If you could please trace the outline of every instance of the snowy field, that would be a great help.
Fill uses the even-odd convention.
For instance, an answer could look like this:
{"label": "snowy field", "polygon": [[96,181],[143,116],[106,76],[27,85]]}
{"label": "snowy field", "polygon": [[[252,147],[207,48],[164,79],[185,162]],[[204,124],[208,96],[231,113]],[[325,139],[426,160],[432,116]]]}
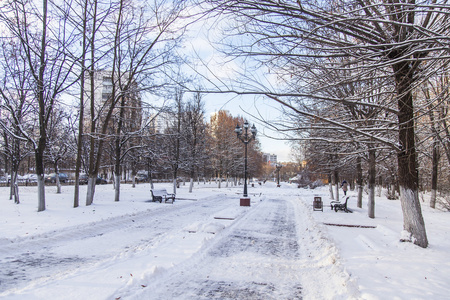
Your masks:
{"label": "snowy field", "polygon": [[[425,199],[422,205],[430,247],[426,249],[400,242],[402,223],[400,202],[380,198],[376,199],[375,219],[368,219],[365,201],[362,209],[356,209],[356,197],[350,197],[349,206],[353,213],[331,211],[328,205],[330,201],[327,188],[308,190],[285,184],[280,188],[269,182],[262,186],[249,187],[252,207],[240,207],[239,200],[242,187],[218,187],[213,184],[196,184],[193,193],[188,193],[188,185],[181,186],[174,204],[150,202],[149,184],[122,185],[121,202],[114,202],[114,192],[111,185],[97,186],[93,206],[73,208],[73,186],[64,186],[61,194],[55,194],[56,187],[46,187],[46,211],[37,213],[36,187],[20,187],[21,204],[16,205],[10,200],[8,188],[0,188],[1,209],[0,214],[0,299],[450,299],[450,235],[449,230],[450,213],[429,209]],[[321,196],[325,203],[324,211],[312,211],[313,196]],[[156,184],[156,188],[170,188],[170,184]],[[343,224],[362,227],[334,226]],[[83,200],[85,193],[85,185],[82,189]]]}

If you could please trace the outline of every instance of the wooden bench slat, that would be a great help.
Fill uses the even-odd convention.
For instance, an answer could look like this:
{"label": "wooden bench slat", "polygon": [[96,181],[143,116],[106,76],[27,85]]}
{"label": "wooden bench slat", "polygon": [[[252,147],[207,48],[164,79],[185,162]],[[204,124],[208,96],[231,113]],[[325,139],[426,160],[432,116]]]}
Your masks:
{"label": "wooden bench slat", "polygon": [[348,201],[350,197],[347,197],[344,203],[343,203],[339,201],[332,201],[330,204],[332,210],[334,209],[336,213],[338,210],[342,210],[348,213],[352,213],[352,211],[347,207]]}

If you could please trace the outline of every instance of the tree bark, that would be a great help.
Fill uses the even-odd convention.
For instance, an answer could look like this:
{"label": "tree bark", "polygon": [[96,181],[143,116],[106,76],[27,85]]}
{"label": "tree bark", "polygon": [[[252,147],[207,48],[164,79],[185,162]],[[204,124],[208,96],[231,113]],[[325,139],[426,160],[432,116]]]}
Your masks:
{"label": "tree bark", "polygon": [[431,193],[430,206],[431,208],[435,208],[436,203],[437,191],[438,173],[439,153],[438,145],[438,141],[435,136],[434,139],[432,153],[432,164],[431,185]]}
{"label": "tree bark", "polygon": [[35,157],[36,161],[36,170],[38,178],[38,212],[43,211],[44,211],[46,206],[45,201],[45,190],[44,173],[44,169],[43,156],[41,152],[40,154],[39,147],[36,151]]}
{"label": "tree bark", "polygon": [[369,190],[368,203],[368,214],[369,218],[375,218],[375,198],[376,168],[376,154],[375,149],[369,149],[369,179],[368,186]]}
{"label": "tree bark", "polygon": [[[44,211],[45,209],[45,185],[43,173],[39,174],[38,172],[37,178],[38,200],[39,198],[38,207],[38,212],[40,211]],[[40,200],[44,199],[43,200],[43,201]]]}
{"label": "tree bark", "polygon": [[383,184],[383,181],[381,176],[378,177],[377,192],[377,196],[380,197],[381,197]]}
{"label": "tree bark", "polygon": [[395,79],[397,92],[399,135],[399,141],[401,149],[398,153],[397,157],[398,161],[398,168],[400,195],[401,204],[403,213],[403,229],[410,234],[412,243],[424,248],[428,247],[428,242],[418,194],[418,171],[416,158],[415,145],[414,113],[413,106],[413,98],[411,88],[414,82],[413,75],[409,61],[404,61],[393,65]]}
{"label": "tree bark", "polygon": [[86,203],[87,206],[92,204],[95,192],[96,180],[96,175],[95,177],[89,176],[88,179],[87,197],[87,201],[89,198],[90,202],[90,204]]}
{"label": "tree bark", "polygon": [[177,180],[175,177],[173,180],[173,193],[176,194],[177,188]]}
{"label": "tree bark", "polygon": [[87,49],[86,51],[87,35],[87,22],[88,0],[85,0],[83,9],[82,42],[81,70],[80,85],[80,99],[79,122],[78,127],[77,150],[75,173],[74,196],[74,202],[73,207],[75,208],[79,206],[79,178],[81,169],[82,149],[83,141],[84,119],[84,111],[85,79],[86,59]]}
{"label": "tree bark", "polygon": [[189,193],[192,193],[194,184],[194,179],[192,177],[190,178]]}
{"label": "tree bark", "polygon": [[333,181],[331,174],[328,174],[329,188],[330,198],[331,200],[335,200],[334,198],[333,187],[332,189],[333,185],[332,179]]}
{"label": "tree bark", "polygon": [[16,181],[13,186],[14,186],[14,200],[15,204],[20,204],[19,190],[17,181]]}
{"label": "tree bark", "polygon": [[356,166],[357,170],[357,206],[358,208],[362,208],[362,202],[363,186],[362,167],[361,162],[361,158],[362,157],[358,156]]}
{"label": "tree bark", "polygon": [[[433,134],[433,138],[432,161],[431,184],[431,190],[430,207],[435,209],[437,193],[438,173],[438,166],[440,158],[439,151],[439,134],[436,128],[433,109],[432,105],[430,103],[429,107],[428,112],[430,119],[431,126],[431,130]],[[430,98],[427,93],[427,98]]]}
{"label": "tree bark", "polygon": [[339,181],[339,174],[337,170],[334,170],[333,176],[334,180],[334,186],[335,188],[336,200],[340,201],[339,200],[339,190],[340,186]]}
{"label": "tree bark", "polygon": [[[118,202],[120,199],[120,177],[121,176],[117,177],[120,173],[121,169],[121,133],[123,124],[124,112],[125,101],[125,97],[121,97],[121,104],[119,110],[120,110],[119,115],[119,120],[117,125],[117,129],[115,139],[115,150],[114,148],[115,156],[115,172],[116,176],[115,181],[116,183],[114,187],[115,189],[115,202]],[[133,180],[134,182],[134,177]]]}
{"label": "tree bark", "polygon": [[98,169],[95,168],[95,153],[96,147],[95,139],[94,135],[96,131],[96,127],[97,117],[95,111],[95,63],[95,43],[97,23],[97,14],[98,0],[93,0],[93,12],[92,27],[90,41],[91,48],[90,51],[90,64],[91,64],[89,72],[90,86],[90,116],[91,120],[90,129],[90,142],[89,157],[88,180],[88,187],[86,197],[86,206],[92,205],[95,191],[96,178],[98,174]]}
{"label": "tree bark", "polygon": [[120,199],[120,173],[118,173],[116,172],[114,177],[115,187],[114,185],[115,193],[115,202],[118,202]]}
{"label": "tree bark", "polygon": [[[46,64],[47,26],[47,8],[48,2],[47,0],[43,0],[42,31],[40,54],[40,62],[39,73],[37,83],[39,110],[39,137],[37,147],[35,150],[36,170],[38,177],[41,176],[42,180],[41,184],[38,183],[39,190],[38,193],[38,212],[45,210],[45,195],[44,172],[44,152],[47,142],[47,134],[46,129],[47,123],[46,116],[48,112],[46,110],[46,105],[44,91],[44,77]],[[52,110],[52,103],[50,103],[50,110]]]}

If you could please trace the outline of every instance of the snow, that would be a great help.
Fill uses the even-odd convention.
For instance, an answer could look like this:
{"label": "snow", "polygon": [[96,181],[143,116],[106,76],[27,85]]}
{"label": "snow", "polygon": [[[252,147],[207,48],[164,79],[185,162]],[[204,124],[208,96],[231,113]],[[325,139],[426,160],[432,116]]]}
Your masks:
{"label": "snow", "polygon": [[[97,186],[93,205],[73,208],[73,187],[64,185],[61,194],[56,194],[56,187],[46,187],[46,211],[37,212],[37,187],[20,187],[21,204],[17,205],[10,200],[8,187],[0,187],[2,206],[0,213],[0,299],[449,299],[450,253],[449,213],[428,207],[426,194],[422,206],[430,246],[424,249],[409,243],[400,242],[403,227],[400,201],[376,197],[376,219],[367,218],[367,202],[363,200],[363,208],[356,208],[356,191],[350,191],[349,207],[354,213],[336,212],[329,209],[329,188],[303,189],[284,183],[279,189],[272,181],[262,185],[249,186],[250,207],[239,207],[243,186],[219,188],[214,184],[195,184],[193,193],[188,193],[188,183],[177,190],[177,201],[172,204],[150,202],[149,184],[140,184],[133,188],[128,184],[121,184],[121,202],[114,202],[114,191],[111,185]],[[315,196],[321,196],[324,202],[324,211],[313,211],[312,203]],[[158,183],[155,187],[171,190],[171,184]],[[327,224],[365,226],[361,227],[335,226]],[[87,194],[83,185],[81,195]]]}

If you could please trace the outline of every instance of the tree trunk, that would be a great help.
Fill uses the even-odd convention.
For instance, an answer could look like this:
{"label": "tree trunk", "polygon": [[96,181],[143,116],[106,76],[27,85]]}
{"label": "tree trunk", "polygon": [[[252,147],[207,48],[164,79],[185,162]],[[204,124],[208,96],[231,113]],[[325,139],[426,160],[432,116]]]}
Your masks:
{"label": "tree trunk", "polygon": [[437,191],[438,171],[439,155],[438,146],[438,142],[435,136],[434,140],[432,152],[432,164],[431,185],[431,193],[430,206],[431,208],[435,208],[436,203]]}
{"label": "tree trunk", "polygon": [[38,193],[38,212],[45,210],[45,195],[44,172],[44,153],[47,143],[47,121],[46,116],[50,113],[53,108],[51,103],[47,105],[45,100],[44,89],[45,89],[44,82],[46,63],[46,48],[47,42],[46,38],[47,32],[47,8],[48,2],[47,0],[43,0],[43,4],[42,29],[41,46],[39,55],[40,59],[39,73],[37,82],[37,86],[39,109],[39,136],[37,146],[35,150],[36,170],[37,174],[41,176],[42,180],[40,186],[38,181],[39,190]]}
{"label": "tree trunk", "polygon": [[[89,156],[88,179],[88,187],[86,197],[86,206],[92,205],[95,191],[96,178],[98,174],[98,170],[95,163],[96,144],[95,140],[96,126],[97,118],[95,110],[96,105],[95,96],[95,60],[96,62],[95,53],[95,42],[97,22],[97,8],[98,4],[97,0],[93,0],[93,10],[92,28],[95,30],[91,30],[90,45],[91,43],[90,52],[90,64],[91,64],[89,72],[90,86],[90,118],[91,118],[89,142],[90,142]],[[101,146],[99,146],[97,151],[101,151]],[[98,152],[97,157],[101,155]]]}
{"label": "tree trunk", "polygon": [[57,192],[55,193],[60,194],[61,192],[61,183],[59,178],[59,174],[56,174],[55,178],[56,182]]}
{"label": "tree trunk", "polygon": [[[119,203],[120,197],[120,174],[121,170],[120,161],[121,150],[120,145],[120,134],[121,126],[122,122],[119,120],[118,124],[118,128],[116,134],[117,134],[115,138],[115,162],[114,171],[115,175],[114,178],[115,186],[114,184],[115,193],[115,197],[114,201]],[[121,108],[121,113],[122,111],[122,106]],[[122,117],[122,112],[121,115]]]}
{"label": "tree trunk", "polygon": [[96,176],[94,177],[90,175],[89,174],[88,181],[88,185],[86,199],[86,206],[92,205],[95,192],[96,178]]}
{"label": "tree trunk", "polygon": [[18,192],[18,184],[17,180],[18,174],[18,170],[17,172],[18,167],[14,167],[15,170],[13,170],[11,176],[10,195],[10,199],[11,201],[14,196],[14,203],[16,204],[20,204],[20,202]]}
{"label": "tree trunk", "polygon": [[[136,184],[138,184],[137,180],[136,179],[137,172],[136,169],[136,163],[134,162],[132,162],[131,169],[131,175],[132,183],[132,187],[135,188]],[[132,153],[134,153],[133,151]]]}
{"label": "tree trunk", "polygon": [[331,174],[328,174],[329,187],[330,199],[332,200],[336,200],[334,199],[333,186],[332,178]]}
{"label": "tree trunk", "polygon": [[46,206],[45,201],[45,186],[44,169],[43,156],[39,150],[40,149],[38,149],[35,154],[36,164],[36,171],[38,179],[38,212],[43,211],[44,211]]}
{"label": "tree trunk", "polygon": [[376,156],[375,149],[369,149],[369,160],[368,158],[369,166],[369,179],[368,186],[369,190],[368,203],[368,214],[369,218],[375,218],[375,198],[376,168]]}
{"label": "tree trunk", "polygon": [[116,177],[114,170],[112,171],[112,175],[113,181],[112,179],[113,186],[114,191],[115,189],[116,184],[115,175]]}
{"label": "tree trunk", "polygon": [[[430,103],[429,107],[428,112],[430,118],[431,128],[433,134],[433,138],[432,161],[431,184],[431,190],[430,207],[435,209],[437,193],[438,171],[438,166],[440,157],[439,152],[439,134],[436,128],[433,110],[433,107]],[[430,97],[427,95],[428,99]]]}
{"label": "tree trunk", "polygon": [[55,181],[57,189],[57,194],[60,194],[61,192],[61,183],[59,177],[59,172],[57,164],[55,167]]}
{"label": "tree trunk", "polygon": [[[81,169],[79,165],[78,169],[76,166],[75,176],[74,189],[74,198],[73,207],[76,208],[79,206],[79,181],[80,169]],[[79,162],[75,163],[78,164],[78,163]]]}
{"label": "tree trunk", "polygon": [[20,204],[18,185],[17,181],[13,184],[14,188],[14,200],[15,204]]}
{"label": "tree trunk", "polygon": [[81,69],[80,86],[80,98],[79,121],[78,127],[77,146],[77,150],[75,172],[74,199],[73,207],[75,208],[79,206],[79,179],[81,168],[83,138],[84,122],[84,112],[85,78],[86,51],[87,33],[87,12],[88,0],[85,0],[83,10],[83,15],[82,26],[83,30],[82,43]]}
{"label": "tree trunk", "polygon": [[358,208],[362,208],[362,202],[363,186],[362,167],[361,161],[361,157],[359,155],[357,158],[357,167],[356,165],[357,171],[357,206]]}
{"label": "tree trunk", "polygon": [[173,193],[176,194],[177,188],[177,180],[175,177],[173,180]]}
{"label": "tree trunk", "polygon": [[116,172],[114,176],[115,188],[115,202],[118,202],[120,199],[120,173],[118,173]]}
{"label": "tree trunk", "polygon": [[[14,182],[15,178],[14,171],[12,171],[11,174],[11,178],[8,182],[8,179],[7,180],[10,188],[9,189],[10,191],[9,200],[12,200],[14,195]],[[8,177],[8,176],[6,177],[7,179]]]}
{"label": "tree trunk", "polygon": [[189,193],[192,193],[194,184],[194,180],[191,176],[190,180]]}
{"label": "tree trunk", "polygon": [[428,247],[428,242],[418,194],[418,173],[415,148],[415,135],[413,102],[413,98],[411,89],[414,81],[411,70],[410,62],[403,61],[393,65],[394,74],[396,83],[398,107],[399,143],[401,148],[397,156],[400,193],[400,197],[403,215],[403,227],[406,232],[410,234],[410,238],[413,243],[424,248]]}
{"label": "tree trunk", "polygon": [[377,192],[377,196],[380,197],[381,197],[382,191],[383,181],[381,176],[378,177]]}
{"label": "tree trunk", "polygon": [[37,176],[37,184],[38,192],[37,190],[38,196],[38,212],[46,210],[45,209],[45,185],[43,173],[41,174],[38,173]]}
{"label": "tree trunk", "polygon": [[152,175],[152,173],[149,169],[148,174],[151,187],[151,189],[154,189],[154,185]]}
{"label": "tree trunk", "polygon": [[340,201],[339,200],[339,187],[340,189],[339,180],[339,174],[337,170],[335,170],[333,176],[334,180],[335,192],[336,196],[336,200]]}

